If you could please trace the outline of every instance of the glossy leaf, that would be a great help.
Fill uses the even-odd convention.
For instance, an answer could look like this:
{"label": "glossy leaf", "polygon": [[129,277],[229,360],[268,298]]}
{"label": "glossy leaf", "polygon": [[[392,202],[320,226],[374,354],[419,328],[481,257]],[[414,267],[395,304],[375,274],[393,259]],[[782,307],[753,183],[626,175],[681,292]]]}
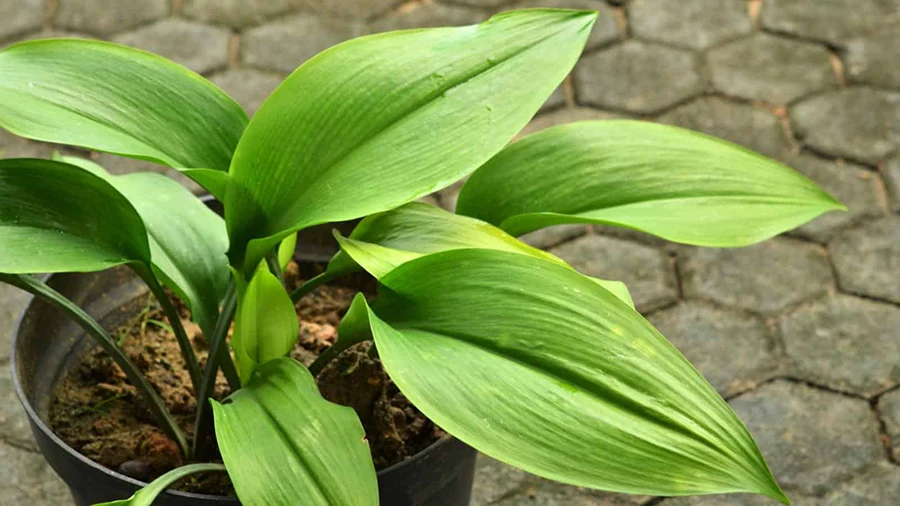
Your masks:
{"label": "glossy leaf", "polygon": [[[748,431],[727,404],[674,347],[639,314],[593,282],[560,265],[532,257],[493,250],[458,250],[429,255],[402,265],[380,280],[384,285],[367,316],[384,367],[406,397],[439,426],[488,455],[541,476],[570,484],[627,493],[672,496],[734,492],[756,492],[786,502]],[[358,322],[345,330],[358,334]]]}
{"label": "glossy leaf", "polygon": [[53,39],[20,43],[0,51],[0,126],[19,136],[50,142],[74,145],[160,163],[180,169],[227,170],[235,148],[248,120],[241,107],[217,87],[199,75],[173,62],[146,52],[106,42],[85,40]]}
{"label": "glossy leaf", "polygon": [[479,166],[501,149],[529,120],[575,64],[597,14],[592,11],[530,10],[500,14],[479,25],[383,33],[348,41],[310,59],[285,80],[257,112],[240,141],[231,166],[226,220],[231,240],[230,257],[234,266],[250,269],[284,237],[293,232],[316,224],[347,220],[390,209],[453,183]]}
{"label": "glossy leaf", "polygon": [[222,404],[212,400],[217,441],[224,461],[241,503],[248,506],[281,505],[335,506],[339,505],[372,506],[379,504],[376,475],[363,428],[353,409],[328,402],[322,398],[315,381],[305,367],[290,358],[282,358],[261,365],[250,382],[229,398],[230,402]]}
{"label": "glossy leaf", "polygon": [[461,190],[456,212],[487,221],[514,235],[561,223],[596,223],[625,227],[647,232],[675,242],[705,246],[730,247],[753,244],[800,225],[825,212],[845,208],[806,177],[784,165],[726,141],[679,128],[639,121],[618,120],[582,122],[548,128],[510,145],[473,174]]}
{"label": "glossy leaf", "polygon": [[192,474],[203,472],[225,471],[225,467],[220,464],[210,464],[203,463],[199,464],[191,464],[176,468],[162,475],[127,499],[95,504],[94,506],[152,506],[158,495],[162,493],[171,485],[180,479]]}
{"label": "glossy leaf", "polygon": [[5,159],[0,162],[0,272],[15,274],[58,272],[85,272],[102,270],[121,264],[133,262],[149,265],[151,256],[146,230],[141,218],[127,199],[105,180],[93,174],[60,162],[34,159]]}
{"label": "glossy leaf", "polygon": [[243,385],[249,380],[256,366],[287,355],[297,340],[299,333],[299,325],[293,304],[279,279],[270,272],[265,262],[261,262],[249,282],[245,282],[237,271],[232,271],[238,287],[238,299],[231,342],[240,379]]}
{"label": "glossy leaf", "polygon": [[293,258],[297,243],[297,234],[291,234],[280,243],[278,250],[278,261],[281,269],[284,270]]}

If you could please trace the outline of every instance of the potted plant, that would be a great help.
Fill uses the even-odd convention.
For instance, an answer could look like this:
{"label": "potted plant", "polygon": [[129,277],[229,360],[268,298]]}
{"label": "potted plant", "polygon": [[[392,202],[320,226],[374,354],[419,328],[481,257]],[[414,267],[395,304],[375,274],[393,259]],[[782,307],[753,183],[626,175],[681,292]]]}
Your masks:
{"label": "potted plant", "polygon": [[[188,464],[164,475],[120,504],[150,504],[172,481],[194,472],[226,471],[242,504],[370,505],[379,503],[376,471],[356,412],[322,399],[314,378],[347,349],[364,341],[407,400],[448,433],[494,458],[561,482],[616,492],[671,496],[733,492],[761,493],[788,504],[747,430],[727,404],[683,357],[635,311],[623,284],[581,275],[557,257],[522,243],[513,236],[561,223],[596,223],[631,228],[685,244],[734,248],[761,241],[842,206],[801,174],[756,153],[700,133],[638,121],[594,121],[552,127],[508,145],[575,64],[597,15],[591,11],[527,10],[505,13],[473,26],[392,32],[355,39],[326,50],[297,69],[272,94],[251,121],[232,99],[203,78],[158,56],[104,42],[53,39],[22,43],[0,52],[0,125],[19,136],[163,163],[184,172],[224,203],[224,221],[176,184],[152,173],[112,176],[88,160],[70,157],[0,160],[0,279],[28,291],[77,322],[112,358]],[[115,278],[87,289],[43,282],[32,273],[102,271],[126,265],[156,298],[176,339],[197,402],[192,431],[184,430],[138,367],[106,328],[62,294],[115,306]],[[357,295],[340,324],[338,341],[307,367],[287,356],[298,338],[294,302],[333,279],[363,269],[380,283],[376,298]],[[296,233],[313,225],[364,218],[348,237],[335,233],[341,250],[322,272],[289,294],[282,273]],[[457,215],[415,201],[472,173],[459,196]],[[202,364],[166,288],[184,302],[205,338],[208,359]],[[88,463],[68,465],[65,477],[75,492],[87,488]],[[16,371],[45,362],[52,344],[15,360]],[[159,504],[228,500],[163,494]],[[220,369],[231,388],[227,398],[216,400],[213,390]],[[107,470],[124,491],[138,483]],[[44,435],[45,454],[62,443]],[[55,382],[60,368],[45,375]],[[36,427],[38,416],[25,400]]]}

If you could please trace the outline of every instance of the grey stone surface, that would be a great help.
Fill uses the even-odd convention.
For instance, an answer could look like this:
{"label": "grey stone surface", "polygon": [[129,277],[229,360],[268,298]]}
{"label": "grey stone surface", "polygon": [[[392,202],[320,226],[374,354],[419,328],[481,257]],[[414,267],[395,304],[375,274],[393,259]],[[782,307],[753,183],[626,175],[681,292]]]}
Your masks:
{"label": "grey stone surface", "polygon": [[48,29],[30,33],[27,35],[14,39],[8,40],[6,44],[0,44],[0,48],[4,48],[19,42],[41,39],[56,38],[96,39],[97,38],[87,34],[62,30]]}
{"label": "grey stone surface", "polygon": [[36,446],[32,438],[27,417],[13,388],[11,366],[3,363],[0,367],[0,440],[10,442],[20,447],[36,450]]}
{"label": "grey stone surface", "polygon": [[576,67],[575,75],[576,95],[579,103],[593,105],[640,114],[653,114],[699,93],[702,89],[702,82],[699,72],[696,57],[693,53],[659,45],[630,40],[605,50],[583,57]]}
{"label": "grey stone surface", "polygon": [[30,297],[27,293],[23,291],[6,284],[0,283],[0,363],[4,363],[9,359],[14,325]]}
{"label": "grey stone surface", "polygon": [[147,171],[166,175],[177,181],[195,194],[202,194],[207,192],[198,184],[175,169],[145,161],[121,157],[101,152],[95,161],[113,174],[123,174]]}
{"label": "grey stone surface", "polygon": [[604,120],[622,118],[622,116],[617,114],[584,107],[577,107],[573,108],[565,108],[548,113],[539,115],[534,119],[520,132],[519,136],[524,136],[544,129],[553,126],[580,121]]}
{"label": "grey stone surface", "polygon": [[4,505],[53,506],[72,504],[72,499],[67,489],[63,483],[46,463],[40,454],[25,451],[0,441],[0,498]]}
{"label": "grey stone surface", "polygon": [[583,273],[595,277],[625,282],[630,291],[636,307],[640,312],[648,312],[670,304],[677,299],[676,283],[673,269],[664,253],[654,248],[623,240],[593,235],[588,235],[566,243],[549,250]]}
{"label": "grey stone surface", "polygon": [[830,243],[829,247],[836,271],[839,285],[845,291],[883,299],[900,304],[900,215],[881,219],[841,233]]}
{"label": "grey stone surface", "polygon": [[[518,492],[502,500],[492,503],[498,506],[636,506],[646,503],[648,498],[641,496],[632,496],[613,494],[608,494],[583,488],[567,486],[546,480],[535,479],[528,483]],[[472,502],[473,506],[479,503]]]}
{"label": "grey stone surface", "polygon": [[124,31],[159,19],[169,14],[170,4],[169,0],[144,0],[132,2],[123,2],[119,0],[58,0],[54,23],[55,27],[104,36]]}
{"label": "grey stone surface", "polygon": [[440,207],[448,211],[454,212],[455,210],[459,194],[461,189],[468,177],[467,177],[439,191],[434,194],[437,198]]}
{"label": "grey stone surface", "polygon": [[768,30],[785,33],[799,37],[835,43],[872,30],[878,27],[900,19],[900,7],[895,0],[766,0],[763,5],[761,16],[762,27]]}
{"label": "grey stone surface", "polygon": [[543,249],[551,248],[564,242],[586,234],[588,227],[584,225],[572,224],[568,225],[560,225],[543,228],[519,237],[519,239],[535,247]]}
{"label": "grey stone surface", "polygon": [[841,485],[839,489],[829,494],[824,501],[823,506],[857,506],[884,505],[892,504],[900,498],[900,466],[892,465],[886,462],[880,462],[868,469],[861,475],[852,479],[848,483]]}
{"label": "grey stone surface", "polygon": [[476,473],[473,485],[471,501],[472,506],[495,504],[498,501],[512,495],[528,481],[530,475],[524,471],[505,464],[480,453],[476,462]]}
{"label": "grey stone surface", "polygon": [[900,390],[895,390],[882,396],[879,400],[879,407],[882,419],[885,425],[895,459],[900,460]]}
{"label": "grey stone surface", "polygon": [[199,21],[240,28],[259,24],[274,17],[288,12],[292,9],[301,5],[301,0],[182,0],[181,13],[186,17]]}
{"label": "grey stone surface", "polygon": [[752,434],[774,475],[782,486],[800,493],[819,497],[830,491],[839,481],[847,478],[871,464],[885,457],[875,421],[866,401],[849,398],[786,381],[776,381],[731,401],[731,405]]}
{"label": "grey stone surface", "polygon": [[[295,0],[305,9],[326,16],[340,18],[362,20],[387,13],[393,8],[402,6],[405,2],[401,0],[355,0],[351,1],[317,0]],[[492,3],[491,0],[476,0],[474,4]],[[468,2],[455,2],[459,4]]]}
{"label": "grey stone surface", "polygon": [[229,32],[225,29],[172,18],[115,37],[112,41],[155,53],[170,59],[199,73],[206,73],[226,65],[228,60]]}
{"label": "grey stone surface", "polygon": [[893,210],[900,212],[900,156],[896,156],[885,164],[883,172],[883,176],[890,201],[891,206]]}
{"label": "grey stone surface", "polygon": [[794,376],[841,391],[867,396],[874,395],[900,383],[900,349],[897,331],[900,326],[900,308],[889,304],[875,302],[847,295],[838,295],[800,309],[784,318],[781,323],[781,333],[787,355],[791,358]]}
{"label": "grey stone surface", "polygon": [[875,217],[883,216],[888,213],[882,183],[877,173],[851,163],[835,162],[805,153],[787,161],[790,165],[820,185],[823,189],[848,207],[848,211],[829,212],[795,230],[798,235],[822,242],[826,242],[838,231],[851,225]]}
{"label": "grey stone surface", "polygon": [[759,318],[736,311],[720,309],[701,303],[689,301],[650,315],[649,320],[700,372],[721,395],[728,396],[753,388],[776,372],[779,362],[775,350],[774,343],[769,336],[765,323]]}
{"label": "grey stone surface", "polygon": [[265,100],[283,80],[283,76],[279,74],[251,69],[232,69],[211,76],[210,80],[222,89],[238,102],[252,117]]}
{"label": "grey stone surface", "polygon": [[[728,494],[726,495],[714,495],[698,497],[687,497],[668,499],[660,503],[664,506],[775,506],[781,504],[765,496],[746,494]],[[792,502],[792,506],[813,506],[816,504],[815,500],[807,497],[803,497],[790,491],[785,491]]]}
{"label": "grey stone surface", "polygon": [[16,136],[0,128],[0,158],[48,158],[52,153],[52,149],[49,145],[27,140]]}
{"label": "grey stone surface", "polygon": [[852,88],[844,90],[829,92],[806,99],[791,108],[790,114],[796,133],[811,147],[830,156],[847,158],[873,164],[882,162],[895,152],[900,144],[900,93],[881,91],[865,88]]}
{"label": "grey stone surface", "polygon": [[43,23],[45,12],[45,0],[0,0],[0,10],[3,14],[3,21],[0,25],[0,40],[17,35],[40,29]]}
{"label": "grey stone surface", "polygon": [[684,292],[687,297],[711,300],[722,305],[735,307],[755,312],[774,313],[805,301],[810,301],[825,295],[832,281],[831,270],[824,251],[816,246],[788,239],[776,238],[750,247],[735,249],[694,248],[687,251],[681,264]]}
{"label": "grey stone surface", "polygon": [[332,46],[361,34],[363,25],[354,22],[331,20],[308,14],[299,14],[248,30],[242,38],[241,58],[244,63],[255,67],[288,73],[292,71],[314,55]]}
{"label": "grey stone surface", "polygon": [[704,97],[679,107],[658,118],[659,122],[678,126],[716,136],[744,146],[774,158],[785,158],[791,154],[792,147],[777,117],[769,110],[716,97]]}
{"label": "grey stone surface", "polygon": [[748,34],[754,29],[744,3],[736,1],[706,0],[694,0],[682,2],[674,2],[670,0],[632,0],[628,3],[629,23],[633,35],[639,38],[695,49],[704,49],[730,39]]}
{"label": "grey stone surface", "polygon": [[890,26],[870,35],[848,41],[842,51],[846,74],[851,82],[867,84],[890,88],[900,88],[900,68],[897,64],[897,49],[900,45],[900,30],[895,26]]}
{"label": "grey stone surface", "polygon": [[457,5],[449,5],[434,3],[410,3],[371,23],[367,28],[367,32],[374,33],[395,30],[444,26],[459,26],[479,23],[490,17],[486,12],[469,7]]}
{"label": "grey stone surface", "polygon": [[600,0],[524,0],[505,7],[501,10],[509,10],[527,8],[554,8],[591,10],[598,11],[598,16],[591,33],[585,46],[586,51],[614,42],[620,38],[619,31],[613,10],[609,5]]}
{"label": "grey stone surface", "polygon": [[782,105],[816,90],[839,85],[837,79],[829,63],[829,53],[824,47],[816,44],[792,40],[763,33],[759,33],[750,37],[735,41],[710,51],[707,57],[712,83],[716,89],[728,95]]}

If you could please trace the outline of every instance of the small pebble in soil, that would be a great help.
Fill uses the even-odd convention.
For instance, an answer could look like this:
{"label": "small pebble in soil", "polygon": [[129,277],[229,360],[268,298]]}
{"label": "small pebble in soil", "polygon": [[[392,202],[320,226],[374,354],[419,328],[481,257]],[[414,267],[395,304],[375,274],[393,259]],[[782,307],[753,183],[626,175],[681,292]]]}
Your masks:
{"label": "small pebble in soil", "polygon": [[151,471],[151,467],[146,463],[140,460],[130,460],[123,463],[119,466],[118,471],[123,474],[133,478],[145,481],[150,477]]}

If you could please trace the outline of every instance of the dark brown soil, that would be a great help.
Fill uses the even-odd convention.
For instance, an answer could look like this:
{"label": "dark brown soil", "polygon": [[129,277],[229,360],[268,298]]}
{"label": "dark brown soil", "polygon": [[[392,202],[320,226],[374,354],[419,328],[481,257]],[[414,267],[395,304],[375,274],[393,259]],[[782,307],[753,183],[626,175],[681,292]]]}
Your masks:
{"label": "dark brown soil", "polygon": [[[107,467],[142,480],[148,481],[184,463],[175,444],[159,428],[122,371],[98,348],[88,354],[56,388],[50,415],[51,427],[66,443],[89,458]],[[375,353],[370,352],[368,342],[344,352],[317,377],[321,392],[329,400],[355,408],[365,428],[376,469],[383,469],[414,455],[445,434],[410,404],[389,379]],[[114,332],[124,350],[146,375],[187,435],[191,434],[196,404],[177,344],[161,311],[148,296],[146,307],[127,324]],[[305,297],[295,305],[300,325],[299,341],[290,355],[307,365],[336,340],[338,324],[357,290],[326,285]],[[223,473],[212,473],[183,480],[177,488],[192,492],[227,495],[234,491]],[[189,321],[187,311],[182,308],[183,322],[202,365],[206,358],[206,342],[199,327]],[[288,286],[299,287],[300,281],[296,266],[292,264],[284,275]],[[220,372],[214,396],[220,400],[229,394],[227,384]]]}

